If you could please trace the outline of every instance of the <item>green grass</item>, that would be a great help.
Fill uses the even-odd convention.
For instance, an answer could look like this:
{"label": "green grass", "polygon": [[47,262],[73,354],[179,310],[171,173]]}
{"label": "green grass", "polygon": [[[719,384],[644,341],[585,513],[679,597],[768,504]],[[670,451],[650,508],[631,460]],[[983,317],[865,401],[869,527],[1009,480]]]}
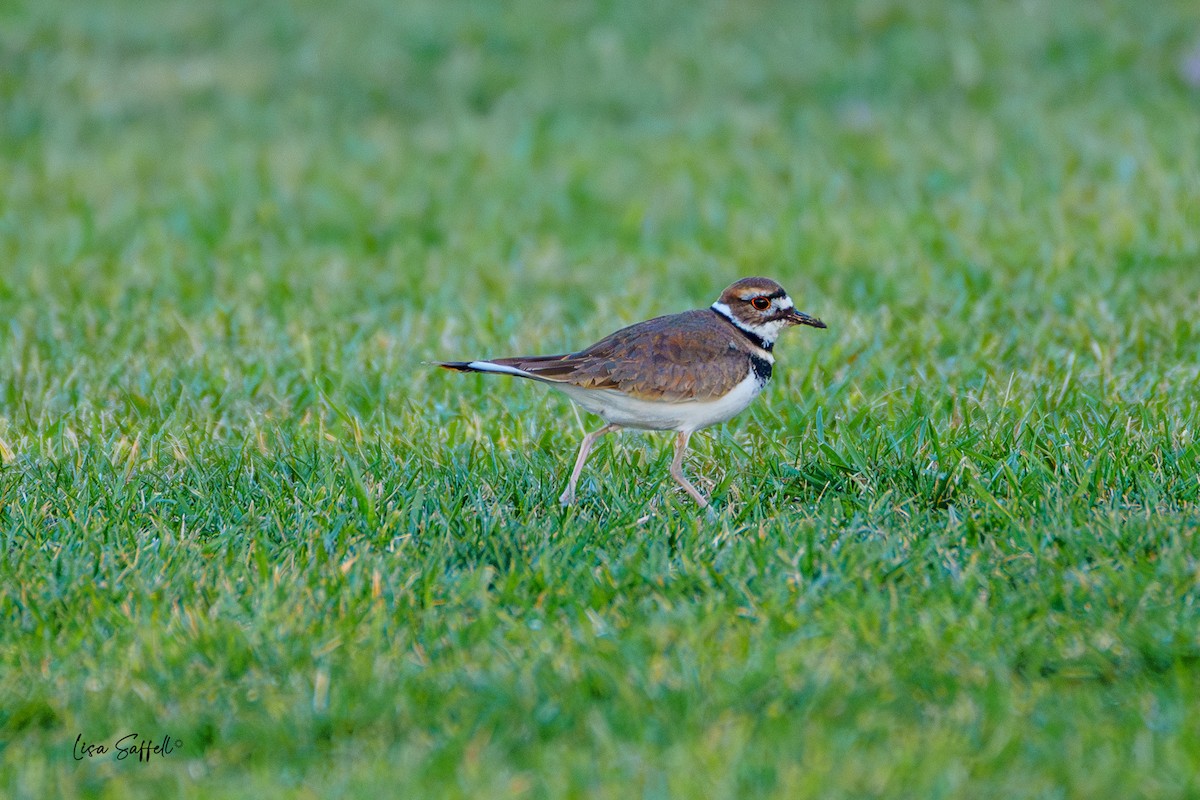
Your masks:
{"label": "green grass", "polygon": [[[1200,795],[1200,93],[1181,66],[1200,43],[1200,14],[1192,1],[1008,3],[403,3],[42,2],[0,8],[0,797],[609,797],[1168,798]],[[637,319],[707,304],[734,278],[775,276],[829,331],[794,330],[778,345],[777,380],[742,417],[697,437],[686,467],[721,511],[706,519],[667,478],[668,436],[608,436],[590,461],[573,511],[555,506],[586,420],[542,387],[431,370],[422,361],[572,349]],[[71,757],[76,736],[102,744],[130,732],[181,739],[182,749],[148,764]]]}

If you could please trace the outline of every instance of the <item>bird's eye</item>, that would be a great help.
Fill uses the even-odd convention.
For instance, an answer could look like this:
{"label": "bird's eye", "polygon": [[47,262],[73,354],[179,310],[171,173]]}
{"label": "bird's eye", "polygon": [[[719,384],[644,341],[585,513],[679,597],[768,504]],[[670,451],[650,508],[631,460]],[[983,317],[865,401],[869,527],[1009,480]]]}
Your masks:
{"label": "bird's eye", "polygon": [[760,311],[764,311],[770,307],[770,299],[764,296],[759,296],[753,298],[750,302],[753,308]]}

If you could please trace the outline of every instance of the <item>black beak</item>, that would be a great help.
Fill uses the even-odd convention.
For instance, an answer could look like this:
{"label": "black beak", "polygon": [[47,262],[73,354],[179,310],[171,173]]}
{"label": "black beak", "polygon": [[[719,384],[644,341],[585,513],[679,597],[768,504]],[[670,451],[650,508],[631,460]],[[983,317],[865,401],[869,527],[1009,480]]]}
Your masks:
{"label": "black beak", "polygon": [[784,318],[789,324],[796,325],[805,325],[817,328],[823,329],[827,327],[825,323],[818,318],[809,315],[794,309],[790,309]]}

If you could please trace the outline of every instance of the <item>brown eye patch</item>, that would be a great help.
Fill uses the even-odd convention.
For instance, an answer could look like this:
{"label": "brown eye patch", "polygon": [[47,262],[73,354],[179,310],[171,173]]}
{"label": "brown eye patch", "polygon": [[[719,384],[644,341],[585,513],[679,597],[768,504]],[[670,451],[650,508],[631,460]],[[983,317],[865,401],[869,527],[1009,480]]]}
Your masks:
{"label": "brown eye patch", "polygon": [[764,296],[757,296],[750,300],[750,303],[755,310],[763,311],[770,307],[770,299]]}

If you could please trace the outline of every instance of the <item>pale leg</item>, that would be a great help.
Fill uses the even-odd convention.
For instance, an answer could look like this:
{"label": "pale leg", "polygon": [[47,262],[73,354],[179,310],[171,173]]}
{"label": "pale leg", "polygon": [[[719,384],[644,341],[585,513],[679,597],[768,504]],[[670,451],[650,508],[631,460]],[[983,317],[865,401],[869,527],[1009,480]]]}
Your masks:
{"label": "pale leg", "polygon": [[567,486],[559,499],[561,505],[568,506],[574,502],[576,485],[587,457],[596,440],[605,434],[619,429],[620,426],[611,423],[593,432],[586,434],[582,441],[580,449],[571,475]]}
{"label": "pale leg", "polygon": [[701,508],[707,508],[709,503],[682,473],[682,462],[690,437],[690,432],[680,432],[677,436],[674,457],[670,469],[671,476],[694,498]]}

